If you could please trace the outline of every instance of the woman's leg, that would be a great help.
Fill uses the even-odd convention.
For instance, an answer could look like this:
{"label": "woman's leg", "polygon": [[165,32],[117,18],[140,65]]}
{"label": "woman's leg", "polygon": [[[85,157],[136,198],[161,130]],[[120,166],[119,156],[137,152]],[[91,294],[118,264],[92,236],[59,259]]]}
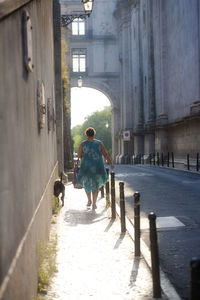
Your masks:
{"label": "woman's leg", "polygon": [[91,197],[91,192],[89,192],[85,191],[87,196],[88,200],[87,206],[91,206],[92,202]]}
{"label": "woman's leg", "polygon": [[95,192],[92,192],[93,198],[93,208],[96,208],[96,202],[98,194],[98,189],[96,189]]}

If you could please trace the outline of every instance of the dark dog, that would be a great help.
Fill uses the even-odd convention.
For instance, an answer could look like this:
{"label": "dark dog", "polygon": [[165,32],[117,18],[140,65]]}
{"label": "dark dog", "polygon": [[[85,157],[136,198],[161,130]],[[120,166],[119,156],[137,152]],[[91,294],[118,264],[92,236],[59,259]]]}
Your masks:
{"label": "dark dog", "polygon": [[64,206],[65,189],[65,187],[62,181],[62,175],[61,173],[61,178],[60,180],[56,180],[54,184],[54,195],[58,198],[61,193],[61,195],[62,206]]}

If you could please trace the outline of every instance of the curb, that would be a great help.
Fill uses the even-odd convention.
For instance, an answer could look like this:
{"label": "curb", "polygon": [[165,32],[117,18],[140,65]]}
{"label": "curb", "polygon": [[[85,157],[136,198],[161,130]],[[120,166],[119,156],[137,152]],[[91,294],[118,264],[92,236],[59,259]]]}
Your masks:
{"label": "curb", "polygon": [[[164,294],[170,300],[181,300],[180,296],[178,294],[168,278],[167,277],[165,273],[163,272],[161,268],[160,269],[160,274],[161,288]],[[151,254],[149,249],[145,242],[144,242],[142,238],[140,238],[140,243],[141,253],[145,260],[147,264],[151,271]],[[126,228],[129,234],[133,241],[134,241],[134,226],[127,216],[125,216],[126,220]],[[116,202],[116,212],[120,219],[120,209],[118,204]]]}

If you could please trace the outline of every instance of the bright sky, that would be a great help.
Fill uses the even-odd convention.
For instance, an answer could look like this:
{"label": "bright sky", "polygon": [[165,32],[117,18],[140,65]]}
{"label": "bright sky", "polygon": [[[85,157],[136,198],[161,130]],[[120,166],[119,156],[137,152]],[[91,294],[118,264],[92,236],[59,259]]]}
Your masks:
{"label": "bright sky", "polygon": [[80,125],[84,123],[86,117],[96,111],[100,111],[104,109],[106,107],[104,106],[109,106],[111,105],[109,100],[104,94],[99,91],[95,89],[82,87],[81,88],[75,87],[71,89],[71,128],[72,128],[77,125]]}

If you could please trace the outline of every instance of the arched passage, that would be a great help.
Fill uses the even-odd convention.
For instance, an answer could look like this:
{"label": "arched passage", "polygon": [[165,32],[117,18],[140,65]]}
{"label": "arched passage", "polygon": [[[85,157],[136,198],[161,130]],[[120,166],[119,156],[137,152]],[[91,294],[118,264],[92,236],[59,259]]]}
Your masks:
{"label": "arched passage", "polygon": [[89,126],[94,127],[97,131],[96,138],[102,140],[108,152],[112,154],[112,140],[111,136],[112,129],[111,114],[111,104],[107,96],[106,96],[101,92],[95,89],[83,87],[84,88],[71,88],[71,122],[72,134],[74,142],[74,151],[77,152],[81,141],[85,138],[84,133],[85,128]]}
{"label": "arched passage", "polygon": [[80,89],[80,90],[84,88],[90,88],[97,91],[105,97],[107,97],[108,100],[111,106],[112,116],[112,130],[111,134],[112,138],[112,157],[114,161],[116,159],[115,158],[118,153],[119,145],[118,146],[119,141],[119,137],[118,137],[120,130],[120,119],[119,90],[119,84],[117,79],[113,80],[111,79],[107,80],[107,81],[102,78],[89,78],[85,77],[87,78],[83,78],[83,87],[81,88],[77,88],[77,78],[71,78],[71,90],[74,88]]}
{"label": "arched passage", "polygon": [[72,129],[75,126],[83,123],[86,117],[96,111],[100,111],[108,107],[111,107],[111,103],[108,97],[104,94],[96,89],[83,87],[81,88],[77,88],[75,87],[71,89],[71,125]]}

